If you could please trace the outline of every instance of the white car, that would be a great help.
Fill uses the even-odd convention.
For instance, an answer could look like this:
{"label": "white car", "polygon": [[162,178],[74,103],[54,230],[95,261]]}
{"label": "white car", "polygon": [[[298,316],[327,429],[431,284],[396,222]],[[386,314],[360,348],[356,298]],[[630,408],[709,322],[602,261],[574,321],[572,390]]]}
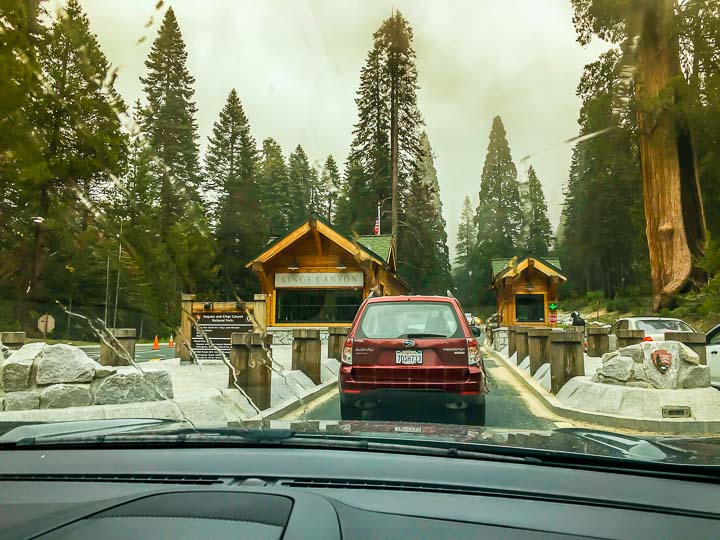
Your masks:
{"label": "white car", "polygon": [[712,385],[720,386],[720,324],[709,331],[706,335],[706,345],[707,363],[710,369]]}
{"label": "white car", "polygon": [[618,319],[611,327],[609,331],[610,341],[610,350],[615,350],[617,347],[616,331],[620,329],[639,330],[643,330],[645,334],[645,339],[649,338],[655,341],[661,341],[665,339],[665,332],[697,332],[692,327],[680,319],[660,317],[630,317],[626,318]]}

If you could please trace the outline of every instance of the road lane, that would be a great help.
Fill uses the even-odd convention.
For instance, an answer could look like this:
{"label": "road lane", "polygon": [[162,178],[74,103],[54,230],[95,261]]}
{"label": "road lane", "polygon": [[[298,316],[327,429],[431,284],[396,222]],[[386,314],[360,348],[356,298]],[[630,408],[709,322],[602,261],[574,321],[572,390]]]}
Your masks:
{"label": "road lane", "polygon": [[[152,344],[136,344],[135,359],[136,362],[158,361],[161,360],[175,358],[175,351],[174,347],[168,347],[167,344],[161,344],[158,350],[152,350]],[[83,350],[94,360],[98,360],[100,353],[100,348],[99,344],[94,346],[87,346],[79,347]]]}
{"label": "road lane", "polygon": [[[551,419],[543,417],[541,412],[533,409],[517,387],[513,383],[506,369],[498,364],[491,358],[484,357],[490,385],[490,392],[486,397],[486,426],[491,427],[543,430],[556,428],[556,424]],[[465,415],[462,411],[441,410],[425,408],[419,403],[416,407],[394,407],[390,410],[373,409],[363,412],[363,420],[376,420],[462,424],[466,424]],[[309,420],[340,420],[339,396],[336,394],[327,400],[319,400],[318,405],[308,411],[303,417]]]}

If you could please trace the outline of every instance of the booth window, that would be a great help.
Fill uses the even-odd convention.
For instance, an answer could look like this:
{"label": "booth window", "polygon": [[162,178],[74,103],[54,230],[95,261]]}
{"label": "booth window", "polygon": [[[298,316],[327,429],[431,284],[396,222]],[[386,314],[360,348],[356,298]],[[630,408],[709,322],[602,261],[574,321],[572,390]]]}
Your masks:
{"label": "booth window", "polygon": [[355,316],[363,300],[363,294],[361,289],[289,289],[283,290],[278,288],[277,294],[275,323],[351,323]]}
{"label": "booth window", "polygon": [[516,322],[544,322],[545,318],[545,309],[544,294],[519,294],[515,296],[516,312]]}

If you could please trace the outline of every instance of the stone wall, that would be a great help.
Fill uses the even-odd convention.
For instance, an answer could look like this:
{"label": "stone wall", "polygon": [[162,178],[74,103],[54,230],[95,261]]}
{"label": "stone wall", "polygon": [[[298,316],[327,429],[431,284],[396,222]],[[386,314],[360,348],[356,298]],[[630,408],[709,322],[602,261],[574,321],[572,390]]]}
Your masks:
{"label": "stone wall", "polygon": [[508,343],[508,327],[501,327],[492,330],[492,344],[493,350],[497,351],[501,351],[507,347]]}
{"label": "stone wall", "polygon": [[[273,335],[273,345],[291,345],[293,341],[293,331],[297,328],[280,328],[276,327],[274,328],[268,328],[267,333]],[[320,332],[320,337],[322,344],[327,344],[329,333],[327,328],[317,328]]]}
{"label": "stone wall", "polygon": [[137,371],[119,373],[114,367],[104,366],[91,359],[79,348],[63,344],[49,345],[42,343],[27,344],[0,362],[0,411],[46,408],[60,408],[153,401],[173,398],[173,390],[170,375],[165,371],[153,371],[145,373]]}

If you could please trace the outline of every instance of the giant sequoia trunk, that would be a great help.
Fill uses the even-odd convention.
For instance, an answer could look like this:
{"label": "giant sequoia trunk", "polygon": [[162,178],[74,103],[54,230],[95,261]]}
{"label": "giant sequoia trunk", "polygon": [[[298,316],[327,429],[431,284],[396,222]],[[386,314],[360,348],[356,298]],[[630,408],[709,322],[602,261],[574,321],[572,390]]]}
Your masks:
{"label": "giant sequoia trunk", "polygon": [[647,0],[639,3],[634,26],[638,35],[636,90],[639,106],[638,112],[639,144],[643,182],[644,202],[653,294],[653,309],[657,311],[672,304],[674,295],[686,287],[693,270],[693,257],[700,254],[705,238],[705,223],[690,133],[687,125],[678,119],[676,103],[679,98],[671,85],[672,79],[682,76],[680,67],[678,46],[673,21],[674,0]]}

